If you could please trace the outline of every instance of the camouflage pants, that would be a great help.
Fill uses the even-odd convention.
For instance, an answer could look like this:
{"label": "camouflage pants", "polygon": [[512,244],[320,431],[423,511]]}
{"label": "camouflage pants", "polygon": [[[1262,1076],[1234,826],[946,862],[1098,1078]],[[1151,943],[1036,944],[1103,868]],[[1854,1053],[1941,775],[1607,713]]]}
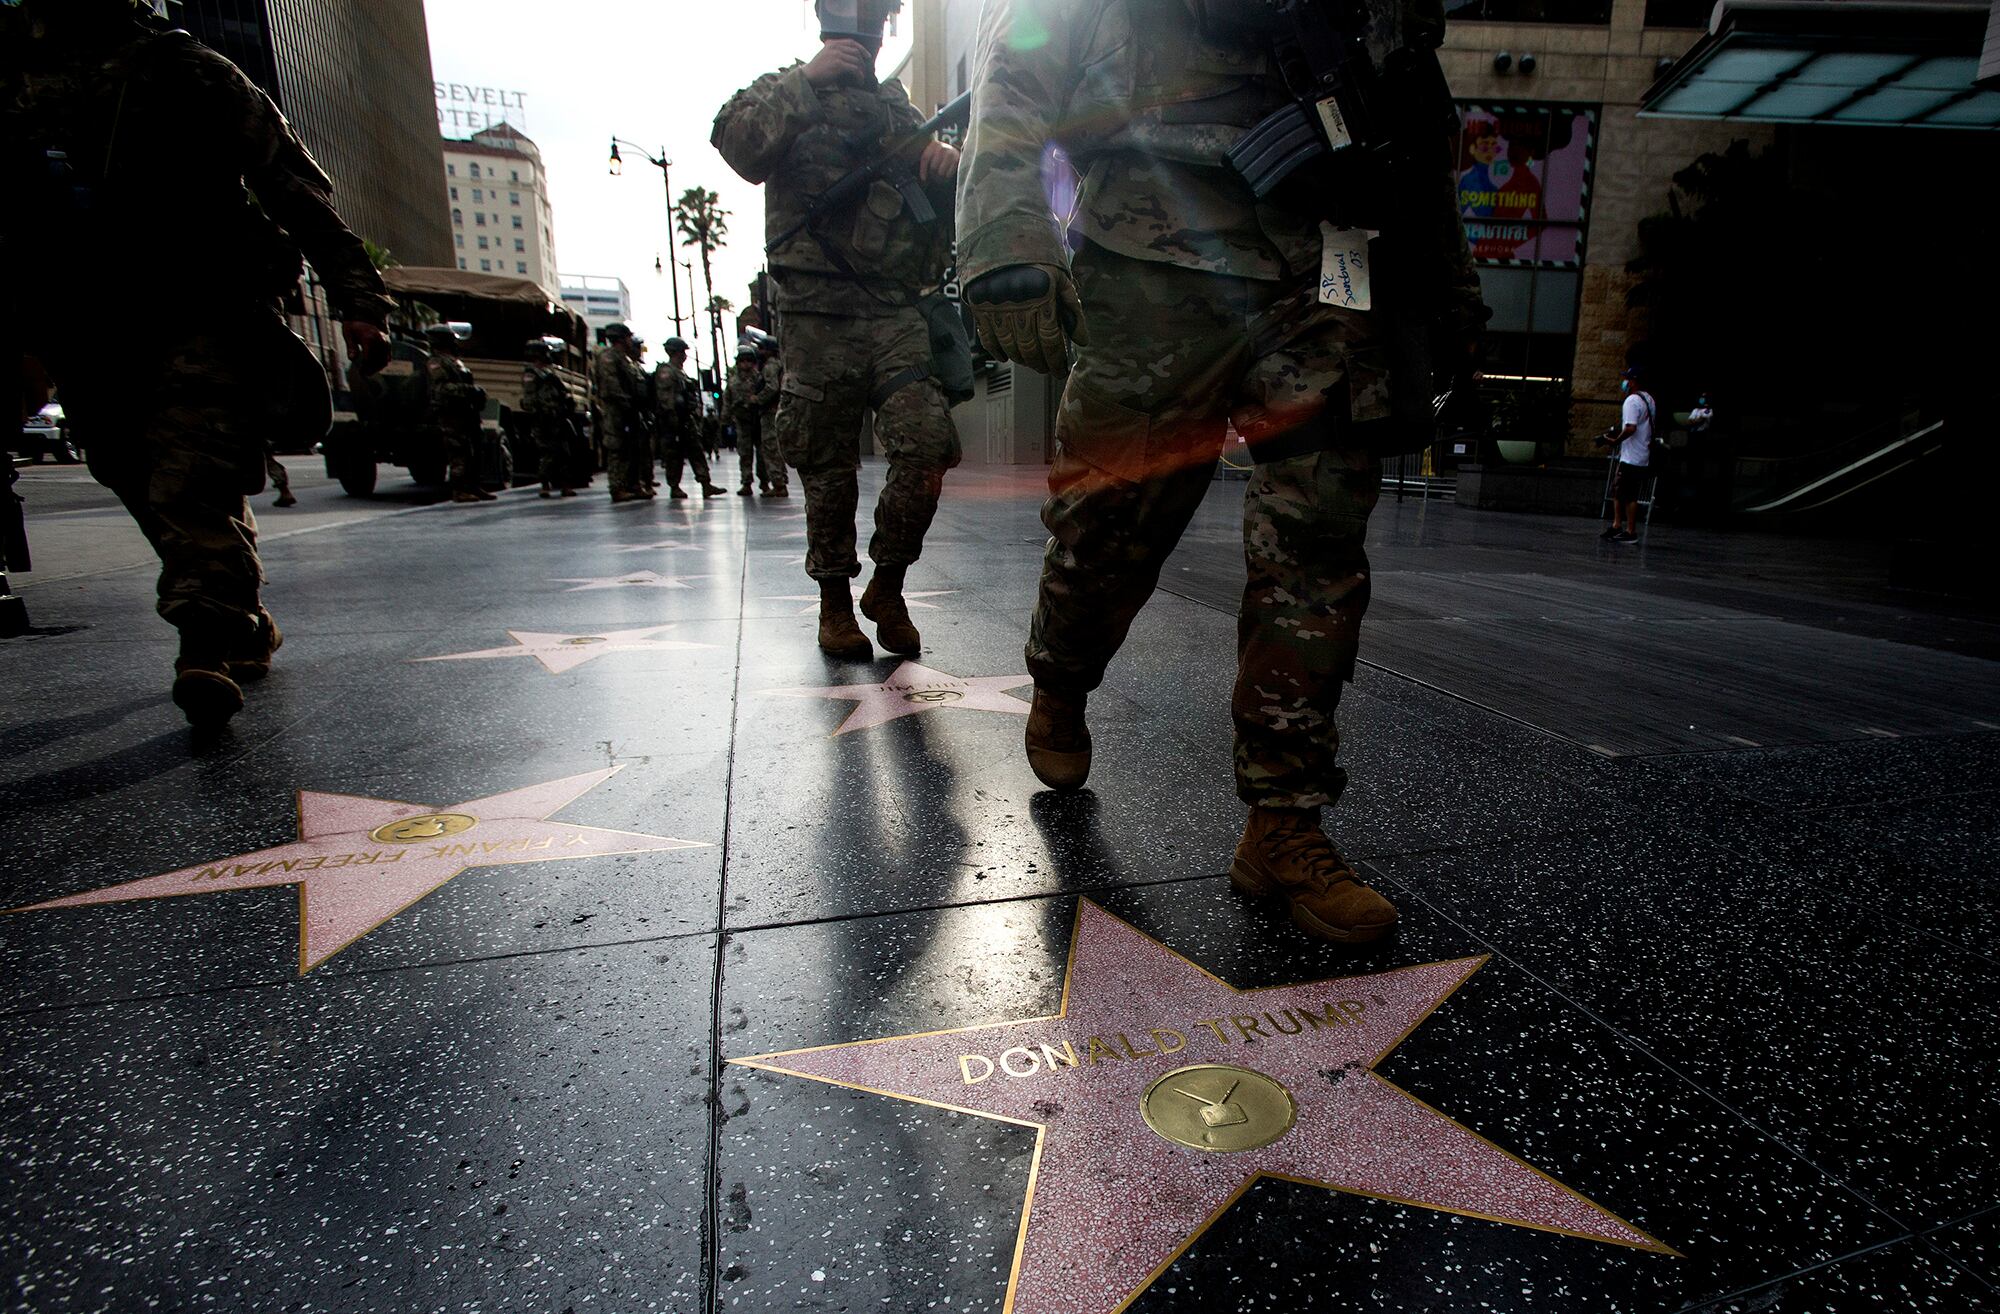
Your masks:
{"label": "camouflage pants", "polygon": [[453,423],[447,420],[438,426],[438,440],[445,458],[447,470],[447,485],[452,492],[475,491],[480,486],[476,465],[477,448],[481,435],[476,423]]}
{"label": "camouflage pants", "polygon": [[696,432],[691,428],[684,431],[670,428],[660,431],[661,460],[668,485],[675,488],[680,487],[684,467],[690,467],[697,481],[704,486],[711,484],[711,469]]}
{"label": "camouflage pants", "polygon": [[290,495],[290,486],[288,472],[279,460],[274,452],[267,449],[266,456],[266,475],[269,486],[276,489],[282,495]]}
{"label": "camouflage pants", "polygon": [[606,420],[601,431],[601,439],[604,447],[608,488],[611,493],[638,493],[650,477],[650,451],[643,431],[635,424]]}
{"label": "camouflage pants", "polygon": [[733,420],[736,433],[735,442],[738,455],[741,484],[747,488],[754,480],[760,487],[768,485],[769,477],[761,426],[757,420]]}
{"label": "camouflage pants", "polygon": [[265,347],[220,328],[197,332],[176,345],[157,370],[142,378],[59,371],[58,382],[87,452],[91,475],[117,495],[160,558],[157,612],[182,632],[203,640],[231,641],[247,634],[256,614],[264,577],[257,551],[257,525],[246,499],[264,488],[272,415],[264,410],[271,367]]}
{"label": "camouflage pants", "polygon": [[789,478],[775,417],[775,406],[760,412],[759,427],[758,461],[762,477],[773,490],[786,491],[789,487]]}
{"label": "camouflage pants", "polygon": [[1077,691],[1094,690],[1158,581],[1160,570],[1209,489],[1228,423],[1253,442],[1328,423],[1338,437],[1326,448],[1256,465],[1246,491],[1244,533],[1247,576],[1238,625],[1238,674],[1232,702],[1238,793],[1253,806],[1311,807],[1333,802],[1344,786],[1335,716],[1342,683],[1352,679],[1370,583],[1363,539],[1380,484],[1380,465],[1355,435],[1387,415],[1386,366],[1367,317],[1320,306],[1307,291],[1133,260],[1087,246],[1075,262],[1090,337],[1065,388],[1043,521],[1051,533],[1026,658],[1039,684]]}
{"label": "camouflage pants", "polygon": [[528,417],[520,430],[536,459],[539,483],[546,488],[565,488],[570,486],[568,471],[570,459],[568,425],[557,419],[541,417]]}
{"label": "camouflage pants", "polygon": [[808,544],[806,573],[818,580],[852,578],[860,573],[855,544],[860,439],[865,418],[874,412],[874,430],[889,459],[888,477],[877,504],[869,555],[880,566],[908,566],[920,557],[924,537],[934,516],[945,473],[961,460],[960,447],[941,388],[928,374],[930,351],[928,327],[913,307],[887,315],[849,316],[786,312],[782,350],[786,377],[774,427],[784,460],[799,470],[806,501]]}

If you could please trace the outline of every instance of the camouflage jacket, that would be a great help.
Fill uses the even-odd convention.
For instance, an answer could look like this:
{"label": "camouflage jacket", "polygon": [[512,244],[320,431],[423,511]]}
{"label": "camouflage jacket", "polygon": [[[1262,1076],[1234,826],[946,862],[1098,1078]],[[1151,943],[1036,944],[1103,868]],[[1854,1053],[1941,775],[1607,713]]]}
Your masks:
{"label": "camouflage jacket", "polygon": [[638,421],[645,402],[645,391],[640,371],[621,346],[607,342],[596,350],[592,363],[592,384],[599,413],[610,433],[620,433]]}
{"label": "camouflage jacket", "polygon": [[739,373],[732,373],[726,382],[721,411],[721,422],[726,425],[733,424],[740,430],[759,424],[762,413],[759,398],[762,382],[761,375],[746,379]]}
{"label": "camouflage jacket", "polygon": [[[273,103],[237,67],[184,33],[135,30],[131,39],[104,50],[63,55],[28,41],[24,66],[9,69],[0,96],[0,140],[5,143],[11,185],[27,180],[0,217],[6,248],[36,253],[33,261],[6,258],[18,291],[53,312],[36,318],[57,339],[74,328],[64,306],[97,317],[108,294],[122,304],[149,304],[180,316],[275,300],[299,280],[303,253],[328,295],[336,317],[384,322],[391,303],[363,244],[334,210],[331,183]],[[143,249],[158,256],[137,261],[106,261],[105,251]]]}
{"label": "camouflage jacket", "polygon": [[665,432],[679,434],[691,427],[697,403],[697,385],[695,379],[684,371],[677,370],[669,363],[661,363],[654,372],[654,402],[660,422]]}
{"label": "camouflage jacket", "polygon": [[438,426],[453,428],[477,427],[482,419],[487,397],[485,392],[476,382],[473,373],[462,361],[439,352],[432,352],[426,361],[425,370],[431,421]]}
{"label": "camouflage jacket", "polygon": [[[845,85],[814,89],[797,63],[785,71],[766,75],[732,97],[715,118],[712,142],[732,168],[749,181],[766,185],[766,240],[775,239],[802,221],[812,203],[849,172],[874,160],[887,145],[924,122],[900,83],[892,80],[869,90]],[[769,252],[770,268],[783,310],[850,314],[893,313],[939,282],[949,255],[952,199],[942,191],[931,198],[940,218],[929,226],[917,223],[898,188],[878,180],[849,212],[826,217],[814,232],[803,229]]]}
{"label": "camouflage jacket", "polygon": [[524,370],[520,407],[521,413],[538,421],[566,420],[572,412],[572,398],[562,379],[555,370],[546,365],[529,364]]}
{"label": "camouflage jacket", "polygon": [[755,395],[756,402],[762,415],[767,419],[774,414],[782,396],[784,371],[781,359],[775,355],[764,360],[760,369],[760,376]]}
{"label": "camouflage jacket", "polygon": [[[971,122],[958,184],[959,274],[963,281],[1014,263],[1064,263],[1064,239],[1051,220],[1043,173],[1046,144],[1059,143],[1083,177],[1074,230],[1110,251],[1130,257],[1252,279],[1289,282],[1318,274],[1322,248],[1317,217],[1258,200],[1224,162],[1225,151],[1286,98],[1267,49],[1255,43],[1222,43],[1203,34],[1183,0],[986,0],[979,36]],[[1477,308],[1477,287],[1452,186],[1448,143],[1440,137],[1435,222],[1426,222],[1426,242],[1448,266],[1449,282]],[[1409,28],[1428,22],[1437,0],[1408,0],[1402,18]]]}

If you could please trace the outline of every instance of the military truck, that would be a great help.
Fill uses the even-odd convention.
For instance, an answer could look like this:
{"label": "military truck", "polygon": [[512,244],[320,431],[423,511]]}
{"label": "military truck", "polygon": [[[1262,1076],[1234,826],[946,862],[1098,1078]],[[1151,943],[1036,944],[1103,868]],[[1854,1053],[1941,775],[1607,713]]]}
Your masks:
{"label": "military truck", "polygon": [[[483,442],[476,456],[478,478],[485,488],[501,488],[534,478],[535,459],[516,436],[526,342],[539,337],[560,348],[552,362],[575,399],[579,427],[589,413],[588,328],[576,313],[549,301],[543,288],[527,280],[448,268],[392,267],[382,275],[399,308],[391,315],[391,358],[381,371],[351,379],[355,422],[337,424],[322,446],[328,473],[353,497],[373,494],[380,464],[402,465],[419,484],[443,484],[446,474],[446,454],[425,422],[428,402],[424,368],[429,354],[417,335],[424,326],[442,321],[468,327],[459,354],[487,395]],[[577,446],[583,460],[596,464],[580,433]]]}

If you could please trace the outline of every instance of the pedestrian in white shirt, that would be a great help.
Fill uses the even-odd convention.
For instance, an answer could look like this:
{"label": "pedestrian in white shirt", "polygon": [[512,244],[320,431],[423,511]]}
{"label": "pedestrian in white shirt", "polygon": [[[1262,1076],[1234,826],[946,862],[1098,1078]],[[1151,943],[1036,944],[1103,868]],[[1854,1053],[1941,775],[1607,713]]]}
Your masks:
{"label": "pedestrian in white shirt", "polygon": [[1635,366],[1624,371],[1621,390],[1624,394],[1620,429],[1608,432],[1599,439],[1604,445],[1617,445],[1617,465],[1612,481],[1613,514],[1611,524],[1600,537],[1610,542],[1637,543],[1637,506],[1652,475],[1652,461],[1657,442],[1657,402],[1646,388],[1644,370]]}

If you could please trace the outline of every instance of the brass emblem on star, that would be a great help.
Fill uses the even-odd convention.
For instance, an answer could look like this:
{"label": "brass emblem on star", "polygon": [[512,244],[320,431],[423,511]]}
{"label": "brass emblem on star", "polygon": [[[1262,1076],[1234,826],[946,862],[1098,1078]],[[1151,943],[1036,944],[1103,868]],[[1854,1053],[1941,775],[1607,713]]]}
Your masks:
{"label": "brass emblem on star", "polygon": [[405,818],[382,825],[369,833],[376,842],[392,843],[407,843],[444,838],[466,832],[478,824],[476,817],[457,813],[439,813]]}
{"label": "brass emblem on star", "polygon": [[1140,1112],[1148,1127],[1167,1141],[1192,1149],[1224,1153],[1259,1149],[1277,1142],[1293,1127],[1297,1114],[1296,1104],[1284,1085],[1262,1073],[1233,1065],[1203,1064],[1172,1070],[1150,1084],[1140,1098]]}
{"label": "brass emblem on star", "polygon": [[945,704],[959,701],[965,696],[961,691],[940,689],[909,692],[903,695],[905,701],[913,703],[930,704]]}
{"label": "brass emblem on star", "polygon": [[601,636],[579,636],[562,640],[560,646],[586,646],[604,643],[608,640]]}

